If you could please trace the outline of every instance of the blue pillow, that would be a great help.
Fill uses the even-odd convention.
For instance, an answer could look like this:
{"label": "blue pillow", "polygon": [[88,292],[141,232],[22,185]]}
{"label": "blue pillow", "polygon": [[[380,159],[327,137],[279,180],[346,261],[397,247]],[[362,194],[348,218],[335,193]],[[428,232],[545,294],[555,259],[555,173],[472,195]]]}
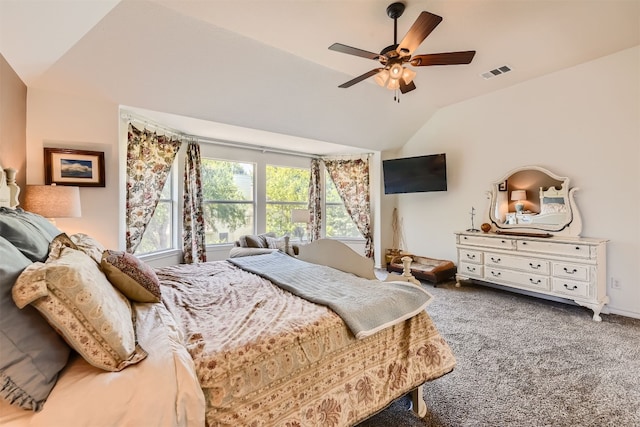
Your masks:
{"label": "blue pillow", "polygon": [[70,349],[57,333],[38,312],[30,305],[21,310],[17,308],[12,298],[12,288],[19,275],[32,262],[4,238],[0,236],[0,392],[0,397],[11,404],[22,408],[36,411],[40,409],[57,381],[58,374],[66,365]]}
{"label": "blue pillow", "polygon": [[[4,237],[29,259],[34,262],[39,261],[43,261],[47,258],[50,243],[56,235],[62,233],[56,227],[49,223],[50,227],[45,226],[38,218],[39,216],[35,214],[27,212],[21,209],[17,210],[6,208],[0,208],[0,236]],[[43,220],[48,222],[45,218],[39,217]],[[56,232],[57,230],[57,234],[51,235]]]}

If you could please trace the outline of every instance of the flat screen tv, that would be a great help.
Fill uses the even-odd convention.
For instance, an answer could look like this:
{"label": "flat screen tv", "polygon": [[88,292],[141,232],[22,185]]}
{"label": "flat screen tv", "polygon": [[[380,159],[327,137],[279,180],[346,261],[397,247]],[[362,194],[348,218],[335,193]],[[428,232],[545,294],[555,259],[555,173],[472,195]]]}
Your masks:
{"label": "flat screen tv", "polygon": [[446,154],[438,154],[404,158],[392,159],[383,161],[383,177],[385,190],[385,194],[393,194],[422,192],[447,191],[446,163]]}

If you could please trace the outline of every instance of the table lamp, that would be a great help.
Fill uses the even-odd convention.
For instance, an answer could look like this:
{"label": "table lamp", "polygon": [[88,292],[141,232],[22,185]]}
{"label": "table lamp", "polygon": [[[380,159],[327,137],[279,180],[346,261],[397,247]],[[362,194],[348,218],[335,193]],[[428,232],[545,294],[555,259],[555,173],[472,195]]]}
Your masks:
{"label": "table lamp", "polygon": [[46,218],[55,225],[55,218],[60,218],[81,217],[81,208],[79,191],[79,187],[69,186],[58,186],[54,184],[52,185],[27,185],[26,189],[24,202],[22,207],[27,211],[38,214]]}
{"label": "table lamp", "polygon": [[515,190],[511,192],[511,199],[512,201],[516,201],[515,206],[516,211],[519,213],[523,211],[524,205],[523,200],[526,200],[526,191],[524,190]]}

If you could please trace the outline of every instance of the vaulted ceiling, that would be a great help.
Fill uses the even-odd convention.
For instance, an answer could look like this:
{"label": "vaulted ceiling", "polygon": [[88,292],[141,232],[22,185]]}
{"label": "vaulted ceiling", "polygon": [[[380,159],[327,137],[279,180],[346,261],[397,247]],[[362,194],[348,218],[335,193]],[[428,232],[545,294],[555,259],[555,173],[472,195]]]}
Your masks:
{"label": "vaulted ceiling", "polygon": [[[414,80],[418,89],[400,97],[400,103],[393,102],[393,92],[375,85],[372,78],[344,90],[337,86],[380,65],[375,61],[327,50],[334,41],[376,53],[393,42],[393,21],[385,13],[390,0],[261,0],[93,0],[0,0],[0,52],[29,87],[102,98],[114,103],[139,108],[183,132],[217,137],[216,123],[255,131],[261,130],[300,138],[283,138],[293,149],[321,154],[337,150],[335,144],[370,150],[394,149],[404,144],[439,108],[604,56],[640,44],[640,0],[451,0],[405,1],[406,10],[398,20],[398,39],[402,38],[423,9],[443,17],[443,21],[414,52],[419,54],[469,50],[478,51],[470,65],[420,67]],[[513,71],[487,80],[480,74],[506,64]]]}

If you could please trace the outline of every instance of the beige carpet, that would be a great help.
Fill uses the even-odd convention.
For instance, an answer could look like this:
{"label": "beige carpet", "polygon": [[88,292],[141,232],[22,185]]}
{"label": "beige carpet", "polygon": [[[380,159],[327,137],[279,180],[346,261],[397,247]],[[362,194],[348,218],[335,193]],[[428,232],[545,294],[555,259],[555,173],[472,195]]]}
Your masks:
{"label": "beige carpet", "polygon": [[426,385],[424,393],[429,412],[423,421],[407,410],[408,402],[405,398],[395,402],[390,407],[362,423],[360,427],[387,426],[399,427],[410,426],[537,426],[579,427],[598,426],[640,426],[640,320],[614,315],[603,315],[603,322],[592,322],[592,311],[581,307],[553,302],[468,283],[457,289],[452,282],[435,288],[428,283],[423,286],[436,297],[427,310],[455,353],[458,363],[453,372]]}

